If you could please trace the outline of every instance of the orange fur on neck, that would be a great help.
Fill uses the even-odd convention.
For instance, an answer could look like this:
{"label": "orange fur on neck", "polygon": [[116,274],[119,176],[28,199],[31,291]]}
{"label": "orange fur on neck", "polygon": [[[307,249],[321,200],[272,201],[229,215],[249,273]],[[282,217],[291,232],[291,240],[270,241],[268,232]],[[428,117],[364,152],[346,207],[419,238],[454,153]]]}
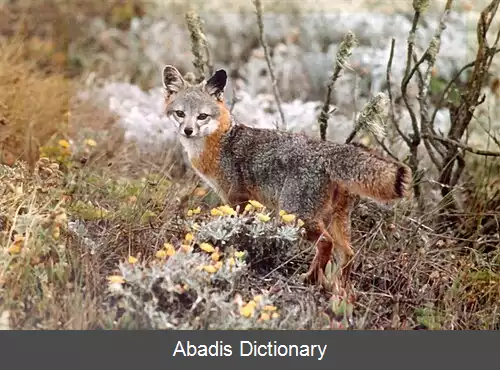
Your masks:
{"label": "orange fur on neck", "polygon": [[191,161],[193,166],[198,170],[204,174],[211,177],[217,178],[219,173],[219,169],[221,145],[221,137],[230,129],[231,123],[231,119],[229,111],[223,102],[219,102],[218,105],[220,109],[220,115],[218,120],[219,126],[215,132],[205,137],[204,147],[203,150],[199,156]]}

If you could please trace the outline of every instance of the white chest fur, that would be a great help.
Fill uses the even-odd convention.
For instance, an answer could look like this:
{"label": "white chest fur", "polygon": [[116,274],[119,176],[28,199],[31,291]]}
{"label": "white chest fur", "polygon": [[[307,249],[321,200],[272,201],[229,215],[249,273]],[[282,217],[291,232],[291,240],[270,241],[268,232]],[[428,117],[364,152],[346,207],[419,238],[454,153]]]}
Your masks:
{"label": "white chest fur", "polygon": [[203,181],[220,197],[226,202],[225,198],[222,193],[220,187],[215,179],[209,176],[202,172],[192,165],[192,161],[199,159],[203,151],[204,147],[204,143],[203,139],[199,138],[188,138],[181,136],[180,141],[187,155],[192,168],[201,179]]}
{"label": "white chest fur", "polygon": [[199,158],[199,157],[203,151],[204,147],[204,143],[202,139],[200,138],[187,138],[183,136],[179,136],[179,138],[180,142],[184,149],[190,161]]}

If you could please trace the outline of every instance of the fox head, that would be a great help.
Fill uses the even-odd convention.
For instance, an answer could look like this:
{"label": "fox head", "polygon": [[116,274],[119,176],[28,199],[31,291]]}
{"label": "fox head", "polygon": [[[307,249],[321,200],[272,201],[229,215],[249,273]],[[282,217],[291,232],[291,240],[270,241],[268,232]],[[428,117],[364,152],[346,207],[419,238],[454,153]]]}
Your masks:
{"label": "fox head", "polygon": [[207,80],[205,80],[198,84],[191,84],[187,82],[176,68],[170,65],[166,65],[163,69],[162,73],[164,90],[166,95],[166,106],[165,111],[167,118],[171,120],[175,125],[181,137],[188,138],[197,138],[210,135],[218,130],[220,126],[222,117],[226,113],[223,103],[223,95],[227,80],[227,74],[223,69],[218,70]]}

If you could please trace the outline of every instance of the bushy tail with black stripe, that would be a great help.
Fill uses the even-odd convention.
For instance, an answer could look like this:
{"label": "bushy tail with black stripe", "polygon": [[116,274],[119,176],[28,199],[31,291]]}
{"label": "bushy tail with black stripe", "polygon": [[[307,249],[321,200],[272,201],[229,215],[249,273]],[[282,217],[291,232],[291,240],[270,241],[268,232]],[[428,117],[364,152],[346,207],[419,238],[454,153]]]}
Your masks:
{"label": "bushy tail with black stripe", "polygon": [[375,151],[368,148],[360,144],[349,144],[347,145],[342,145],[332,149],[331,162],[330,161],[329,172],[332,180],[340,183],[347,187],[351,192],[362,196],[366,196],[381,201],[388,201],[411,196],[411,191],[410,186],[412,179],[412,172],[410,168],[404,164],[385,157]]}

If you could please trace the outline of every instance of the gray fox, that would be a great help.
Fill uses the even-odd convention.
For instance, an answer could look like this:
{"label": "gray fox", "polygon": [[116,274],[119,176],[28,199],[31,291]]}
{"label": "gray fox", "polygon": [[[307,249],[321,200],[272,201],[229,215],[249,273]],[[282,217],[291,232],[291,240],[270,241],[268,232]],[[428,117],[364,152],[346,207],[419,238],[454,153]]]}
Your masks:
{"label": "gray fox", "polygon": [[269,129],[254,128],[235,121],[224,101],[223,96],[228,77],[224,70],[218,70],[208,79],[196,84],[187,83],[179,71],[171,65],[166,65],[162,71],[165,96],[165,114],[177,127],[180,141],[194,170],[213,190],[225,202],[233,206],[243,205],[250,200],[256,200],[270,208],[275,208],[294,214],[303,220],[307,239],[316,244],[316,252],[307,273],[302,275],[303,280],[327,287],[324,272],[334,250],[343,253],[339,266],[346,272],[354,254],[350,240],[350,218],[354,200],[359,196],[366,196],[379,201],[388,201],[408,196],[412,173],[408,166],[391,160],[360,144],[338,144],[309,137],[305,135]]}

